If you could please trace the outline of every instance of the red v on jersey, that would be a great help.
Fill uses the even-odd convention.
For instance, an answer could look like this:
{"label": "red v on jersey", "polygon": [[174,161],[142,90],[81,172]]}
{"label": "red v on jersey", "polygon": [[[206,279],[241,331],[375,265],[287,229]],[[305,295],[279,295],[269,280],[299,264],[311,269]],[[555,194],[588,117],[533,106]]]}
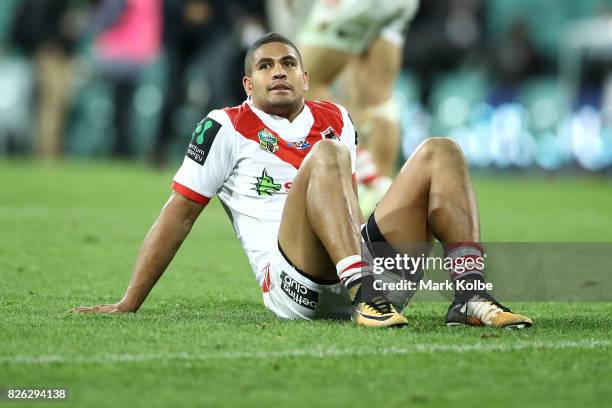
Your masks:
{"label": "red v on jersey", "polygon": [[[230,118],[235,130],[243,136],[259,144],[260,143],[259,132],[264,130],[270,133],[276,140],[278,146],[278,150],[269,153],[275,155],[285,162],[298,169],[307,154],[314,145],[325,137],[330,137],[339,138],[344,125],[341,111],[335,104],[327,102],[320,102],[306,101],[306,104],[311,111],[314,119],[314,123],[305,139],[309,146],[301,149],[292,146],[273,130],[266,126],[263,122],[252,110],[246,101],[240,106],[224,109]],[[330,127],[333,133],[330,132]]]}

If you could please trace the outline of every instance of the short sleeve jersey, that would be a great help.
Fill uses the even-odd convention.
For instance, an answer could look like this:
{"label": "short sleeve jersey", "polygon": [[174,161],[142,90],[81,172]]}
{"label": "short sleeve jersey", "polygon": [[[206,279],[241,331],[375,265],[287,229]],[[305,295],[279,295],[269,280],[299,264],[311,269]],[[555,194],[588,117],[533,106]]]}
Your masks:
{"label": "short sleeve jersey", "polygon": [[301,113],[291,122],[284,118],[263,112],[247,100],[239,106],[212,111],[196,126],[183,163],[173,179],[173,190],[195,202],[206,204],[216,193],[230,217],[232,224],[260,284],[263,280],[263,270],[277,244],[277,237],[285,200],[300,166],[314,145],[325,138],[338,140],[349,148],[354,175],[357,134],[345,108],[332,103],[307,101]]}

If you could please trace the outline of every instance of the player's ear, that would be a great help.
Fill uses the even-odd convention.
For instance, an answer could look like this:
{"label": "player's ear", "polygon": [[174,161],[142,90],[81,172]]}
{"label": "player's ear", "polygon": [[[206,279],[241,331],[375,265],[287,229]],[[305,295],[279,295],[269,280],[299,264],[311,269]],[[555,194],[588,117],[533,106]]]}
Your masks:
{"label": "player's ear", "polygon": [[306,92],[308,91],[309,87],[309,80],[308,73],[305,71],[304,70],[303,77],[303,91]]}
{"label": "player's ear", "polygon": [[243,86],[245,91],[248,97],[249,96],[250,97],[252,93],[252,83],[250,78],[246,76],[244,76],[243,79]]}

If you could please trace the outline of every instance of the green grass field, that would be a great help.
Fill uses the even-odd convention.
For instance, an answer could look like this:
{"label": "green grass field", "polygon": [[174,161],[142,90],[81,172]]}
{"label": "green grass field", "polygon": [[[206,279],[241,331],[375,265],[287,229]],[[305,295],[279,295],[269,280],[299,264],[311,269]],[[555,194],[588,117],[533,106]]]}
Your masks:
{"label": "green grass field", "polygon": [[[53,166],[17,161],[2,161],[0,171],[0,386],[70,387],[69,406],[163,407],[172,406],[451,406],[605,406],[612,398],[610,338],[612,303],[509,303],[512,307],[534,318],[535,327],[522,331],[443,327],[446,302],[415,303],[408,309],[410,327],[400,330],[368,330],[343,322],[280,321],[263,307],[260,291],[225,214],[216,199],[205,211],[170,267],[140,311],[131,315],[67,315],[69,307],[117,301],[124,291],[138,247],[169,193],[172,172],[157,172],[139,166],[102,163],[76,163]],[[484,241],[612,241],[612,181],[595,178],[559,178],[551,181],[540,176],[476,176]]]}

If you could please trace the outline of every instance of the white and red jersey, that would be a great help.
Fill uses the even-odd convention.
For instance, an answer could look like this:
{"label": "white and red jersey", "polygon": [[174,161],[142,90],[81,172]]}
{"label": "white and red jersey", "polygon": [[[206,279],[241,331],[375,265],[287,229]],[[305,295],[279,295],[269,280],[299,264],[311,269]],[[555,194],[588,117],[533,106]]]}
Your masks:
{"label": "white and red jersey", "polygon": [[345,144],[350,151],[354,174],[356,146],[356,132],[345,108],[332,103],[307,101],[301,113],[291,122],[285,118],[265,113],[247,100],[240,106],[213,111],[197,125],[183,163],[174,178],[173,189],[178,193],[198,203],[206,204],[216,193],[230,216],[233,226],[260,284],[263,280],[263,270],[270,254],[277,244],[277,237],[285,200],[302,162],[315,144],[325,138],[335,139]]}

